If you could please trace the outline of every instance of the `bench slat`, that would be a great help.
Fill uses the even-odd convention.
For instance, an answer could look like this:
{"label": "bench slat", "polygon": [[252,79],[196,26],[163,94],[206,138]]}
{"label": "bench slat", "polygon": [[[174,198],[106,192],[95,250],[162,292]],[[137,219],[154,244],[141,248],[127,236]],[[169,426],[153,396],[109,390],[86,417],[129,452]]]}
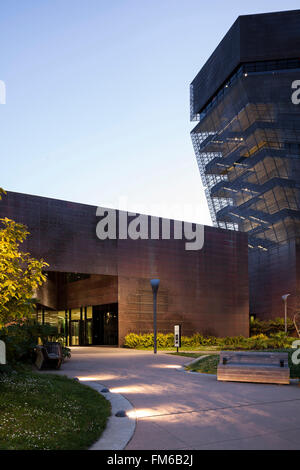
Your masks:
{"label": "bench slat", "polygon": [[[220,355],[220,362],[218,366],[217,378],[221,381],[234,381],[245,382],[266,383],[289,384],[290,372],[288,365],[288,353],[267,353],[222,351]],[[227,359],[226,364],[223,364],[223,358]],[[279,364],[282,360],[284,364],[283,367]]]}

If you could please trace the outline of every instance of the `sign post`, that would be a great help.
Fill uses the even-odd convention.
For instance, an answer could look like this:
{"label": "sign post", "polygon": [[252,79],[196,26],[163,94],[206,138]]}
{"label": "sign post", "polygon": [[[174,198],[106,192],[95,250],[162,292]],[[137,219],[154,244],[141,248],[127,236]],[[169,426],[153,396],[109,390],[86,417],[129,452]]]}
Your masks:
{"label": "sign post", "polygon": [[174,345],[177,349],[177,354],[181,345],[181,325],[175,325],[174,328]]}
{"label": "sign post", "polygon": [[6,348],[5,344],[1,339],[0,341],[0,363],[1,365],[5,365],[6,363]]}
{"label": "sign post", "polygon": [[285,329],[285,333],[286,335],[288,330],[287,325],[287,300],[290,295],[291,294],[287,294],[283,296],[282,295],[282,299],[284,302],[284,317]]}
{"label": "sign post", "polygon": [[160,282],[160,280],[158,279],[154,279],[150,281],[152,287],[153,295],[153,319],[154,337],[154,354],[157,354],[157,294]]}

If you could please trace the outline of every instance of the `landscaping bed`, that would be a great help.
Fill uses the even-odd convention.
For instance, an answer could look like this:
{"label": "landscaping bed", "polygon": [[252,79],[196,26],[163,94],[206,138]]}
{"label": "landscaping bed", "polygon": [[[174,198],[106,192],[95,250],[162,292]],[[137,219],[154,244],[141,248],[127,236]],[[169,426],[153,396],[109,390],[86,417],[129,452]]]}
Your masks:
{"label": "landscaping bed", "polygon": [[[187,370],[194,372],[213,374],[217,374],[217,367],[219,362],[220,354],[211,354],[205,357],[202,355],[194,353],[188,357],[202,357],[202,359],[186,367],[186,371]],[[277,349],[272,352],[288,352],[289,356],[290,377],[296,379],[300,379],[300,365],[296,365],[292,363],[291,357],[295,350],[293,349]],[[273,351],[268,350],[269,353]],[[178,353],[182,356],[183,354]]]}
{"label": "landscaping bed", "polygon": [[220,355],[218,354],[214,354],[216,355],[210,355],[206,357],[204,357],[200,360],[186,367],[186,370],[193,371],[191,372],[196,372],[210,374],[217,374],[217,368],[219,361]]}
{"label": "landscaping bed", "polygon": [[[291,326],[288,331],[290,335],[286,335],[282,328],[284,325],[281,319],[268,322],[255,322],[255,335],[251,329],[251,337],[238,336],[234,337],[216,337],[199,333],[189,337],[185,336],[181,336],[181,351],[193,351],[191,352],[204,351],[237,350],[243,350],[247,351],[256,350],[270,350],[286,348],[290,348],[297,338],[292,335]],[[125,337],[124,346],[128,348],[148,350],[153,349],[154,343],[154,338],[153,334],[140,334],[130,333]],[[170,333],[166,334],[158,333],[157,338],[157,348],[160,350],[171,351],[175,351],[174,344],[174,334]]]}
{"label": "landscaping bed", "polygon": [[0,394],[1,398],[0,405],[0,450],[79,450],[89,448],[102,434],[111,411],[109,402],[96,391],[67,377],[49,374],[39,374],[28,371],[11,371],[7,373],[0,373]]}
{"label": "landscaping bed", "polygon": [[202,352],[171,352],[167,354],[171,355],[175,355],[185,357],[195,358],[195,359],[202,356],[211,355],[209,354],[213,355],[214,354],[219,356],[218,353],[219,352],[209,351],[204,351]]}

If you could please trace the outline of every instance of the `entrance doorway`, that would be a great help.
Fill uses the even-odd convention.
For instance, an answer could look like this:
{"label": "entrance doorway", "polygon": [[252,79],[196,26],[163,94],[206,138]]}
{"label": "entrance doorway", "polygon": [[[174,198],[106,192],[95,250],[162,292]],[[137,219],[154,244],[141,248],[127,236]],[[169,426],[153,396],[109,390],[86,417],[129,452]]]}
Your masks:
{"label": "entrance doorway", "polygon": [[67,309],[64,311],[55,311],[43,309],[37,311],[37,321],[43,323],[49,323],[59,328],[58,330],[64,338],[64,344],[67,346],[80,346],[99,345],[118,346],[118,303],[89,306]]}
{"label": "entrance doorway", "polygon": [[118,345],[118,304],[117,303],[111,304],[97,306],[93,306],[93,330],[92,334],[93,340],[93,345],[112,345],[110,346]]}

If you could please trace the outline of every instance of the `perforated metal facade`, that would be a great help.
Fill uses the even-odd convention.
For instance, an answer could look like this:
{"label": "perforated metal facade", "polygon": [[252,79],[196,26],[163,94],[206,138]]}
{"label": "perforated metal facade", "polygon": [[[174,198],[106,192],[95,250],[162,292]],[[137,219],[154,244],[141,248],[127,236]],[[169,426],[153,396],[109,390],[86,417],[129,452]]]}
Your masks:
{"label": "perforated metal facade", "polygon": [[[293,82],[300,79],[300,59],[293,47],[300,42],[300,11],[240,17],[191,85],[191,119],[199,121],[191,135],[200,172],[214,225],[223,228],[242,231],[248,234],[250,259],[251,291],[253,310],[266,316],[271,307],[260,308],[255,297],[263,276],[256,275],[262,263],[256,258],[263,256],[264,266],[270,265],[263,275],[273,279],[272,266],[280,267],[277,262],[282,245],[296,244],[300,233],[300,106],[292,102]],[[209,96],[207,90],[214,90],[216,85],[205,84],[202,99],[199,84],[205,83],[203,70],[210,78],[226,60],[226,52],[231,51],[228,62],[234,65],[234,69],[227,69],[228,76],[222,78],[222,85]],[[266,41],[272,42],[272,34],[282,40],[275,57],[270,45],[259,42],[267,29]],[[280,286],[276,290],[273,284],[265,295],[276,295],[280,306]],[[256,30],[257,44],[253,36],[247,40],[245,31]],[[286,288],[297,289],[295,278]],[[289,267],[294,270],[295,261]],[[195,100],[195,88],[198,92]],[[238,36],[239,45],[235,44]],[[212,69],[208,74],[209,64]]]}

